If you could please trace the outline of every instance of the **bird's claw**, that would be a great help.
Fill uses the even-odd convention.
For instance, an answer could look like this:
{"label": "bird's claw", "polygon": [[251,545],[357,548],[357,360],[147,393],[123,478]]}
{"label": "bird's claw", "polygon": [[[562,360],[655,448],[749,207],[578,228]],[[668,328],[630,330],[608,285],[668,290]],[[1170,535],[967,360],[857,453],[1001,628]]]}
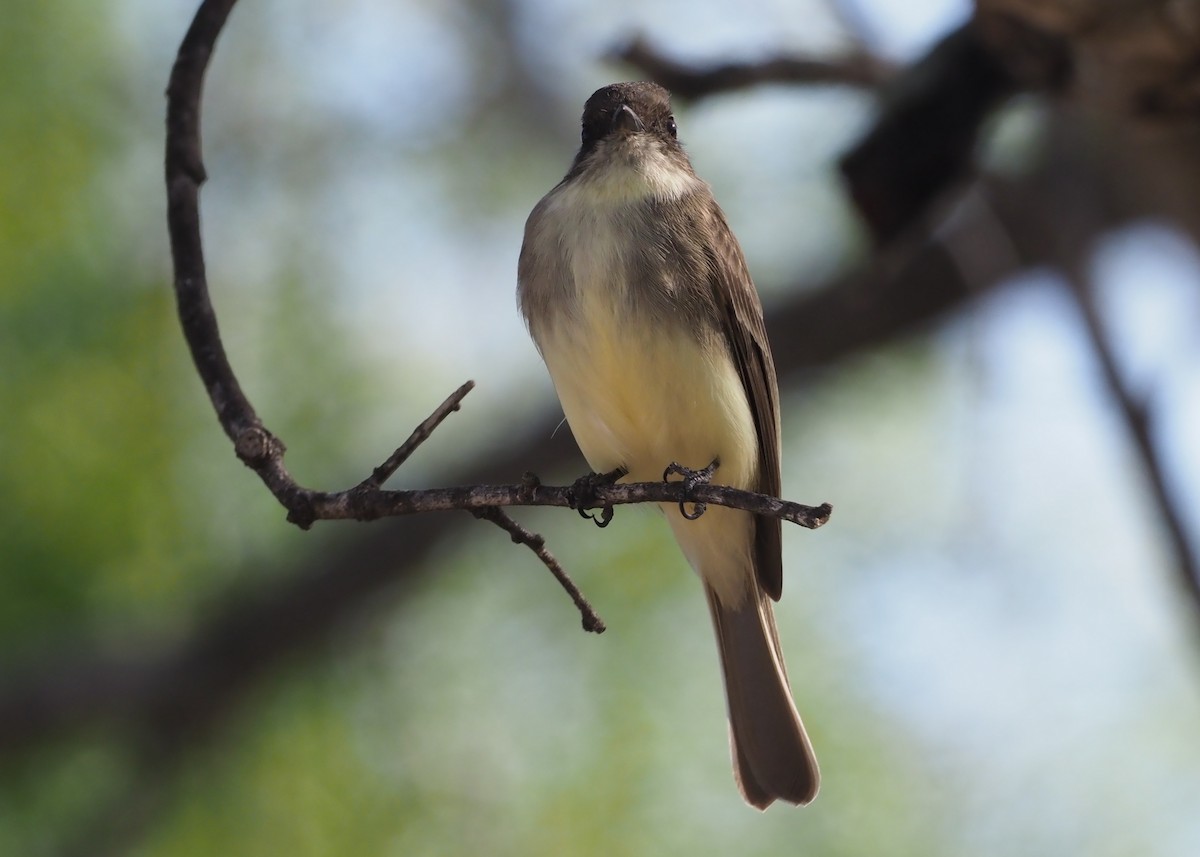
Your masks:
{"label": "bird's claw", "polygon": [[612,484],[628,472],[622,466],[607,473],[590,473],[576,480],[569,490],[571,505],[583,518],[593,521],[600,528],[606,527],[614,517],[614,510],[612,504],[601,504],[599,515],[592,514],[588,511],[597,505],[598,489]]}
{"label": "bird's claw", "polygon": [[[665,469],[663,475],[663,482],[669,481],[670,476],[681,476],[689,492],[698,485],[708,484],[719,466],[719,458],[715,458],[710,464],[701,470],[693,470],[682,465],[677,462],[671,462]],[[706,503],[700,502],[694,503],[691,512],[687,512],[685,501],[680,501],[679,506],[680,513],[686,520],[697,520],[706,510]]]}

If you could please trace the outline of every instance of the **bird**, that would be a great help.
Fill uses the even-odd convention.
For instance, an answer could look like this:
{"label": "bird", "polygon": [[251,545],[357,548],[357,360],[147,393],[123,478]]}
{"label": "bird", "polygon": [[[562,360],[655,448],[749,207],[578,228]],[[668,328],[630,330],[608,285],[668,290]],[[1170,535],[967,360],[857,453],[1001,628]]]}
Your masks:
{"label": "bird", "polygon": [[[781,486],[779,393],[760,301],[742,251],[707,183],[697,176],[680,141],[668,91],[655,83],[641,81],[616,83],[597,89],[583,107],[580,147],[565,177],[536,204],[527,220],[518,265],[517,301],[531,336],[547,368],[569,426],[589,466],[598,474],[621,470],[628,482],[661,480],[669,464],[688,477],[779,497]],[[680,504],[661,504],[678,545],[703,584],[722,666],[734,778],[746,803],[763,811],[776,800],[801,806],[815,799],[821,778],[815,754],[792,697],[772,605],[781,597],[783,577],[780,520],[713,505],[698,516]]]}

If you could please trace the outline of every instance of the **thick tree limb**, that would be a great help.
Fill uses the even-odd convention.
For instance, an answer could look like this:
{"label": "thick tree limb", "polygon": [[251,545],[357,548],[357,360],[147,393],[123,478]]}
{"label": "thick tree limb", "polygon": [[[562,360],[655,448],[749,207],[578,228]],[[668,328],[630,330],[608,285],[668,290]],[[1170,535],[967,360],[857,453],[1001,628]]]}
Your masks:
{"label": "thick tree limb", "polygon": [[884,245],[897,237],[936,200],[972,174],[976,141],[984,121],[1000,103],[1016,91],[1016,85],[999,62],[984,46],[970,22],[944,37],[929,54],[899,75],[888,88],[883,112],[864,137],[840,158],[840,168],[854,203],[877,242]]}

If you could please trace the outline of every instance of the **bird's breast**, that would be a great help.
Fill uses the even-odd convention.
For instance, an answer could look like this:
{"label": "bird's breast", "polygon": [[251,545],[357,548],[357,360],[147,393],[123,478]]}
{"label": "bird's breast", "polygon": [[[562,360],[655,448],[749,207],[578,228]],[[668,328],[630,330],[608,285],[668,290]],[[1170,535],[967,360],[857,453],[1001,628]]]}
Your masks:
{"label": "bird's breast", "polygon": [[606,215],[593,209],[576,210],[564,205],[545,226],[558,231],[552,246],[559,247],[559,300],[550,302],[544,319],[531,326],[552,378],[569,424],[591,468],[600,472],[626,466],[633,481],[658,480],[670,461],[701,469],[718,456],[722,462],[715,481],[747,488],[753,483],[757,464],[757,438],[746,394],[722,333],[711,324],[700,323],[679,304],[673,277],[689,274],[665,256],[664,243],[654,239],[651,227],[629,211]]}

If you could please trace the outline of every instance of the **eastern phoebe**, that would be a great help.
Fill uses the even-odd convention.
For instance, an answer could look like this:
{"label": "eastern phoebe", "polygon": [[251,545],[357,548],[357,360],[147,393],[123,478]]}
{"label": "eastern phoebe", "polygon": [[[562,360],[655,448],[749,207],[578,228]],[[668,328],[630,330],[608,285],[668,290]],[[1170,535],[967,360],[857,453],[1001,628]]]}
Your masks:
{"label": "eastern phoebe", "polygon": [[[697,177],[679,141],[667,91],[651,82],[613,84],[597,90],[586,103],[582,119],[582,144],[566,177],[537,204],[527,221],[519,265],[518,297],[528,328],[548,368],[570,427],[589,465],[599,473],[625,467],[628,481],[658,481],[671,461],[698,470],[718,461],[713,482],[780,496],[780,423],[777,383],[760,304],[741,250],[707,184]],[[714,505],[693,521],[677,506],[663,506],[678,544],[704,585],[723,666],[735,779],[746,801],[763,810],[777,799],[806,805],[818,792],[819,768],[790,692],[772,609],[782,590],[781,521]]]}

